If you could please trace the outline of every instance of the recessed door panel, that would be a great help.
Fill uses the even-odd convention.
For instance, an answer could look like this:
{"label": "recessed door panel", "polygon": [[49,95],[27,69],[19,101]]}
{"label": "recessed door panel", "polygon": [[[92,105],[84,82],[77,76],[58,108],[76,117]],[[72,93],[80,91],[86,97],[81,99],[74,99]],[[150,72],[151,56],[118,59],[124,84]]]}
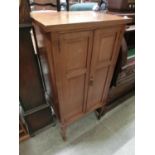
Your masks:
{"label": "recessed door panel", "polygon": [[71,39],[65,41],[62,44],[64,48],[63,50],[67,51],[66,60],[66,67],[67,71],[73,71],[71,70],[81,69],[86,67],[87,52],[88,44],[88,38],[87,40],[84,36],[84,38],[77,38],[73,40],[69,40]]}
{"label": "recessed door panel", "polygon": [[[104,68],[103,68],[96,70],[95,74],[94,79],[91,79],[89,84],[88,102],[88,108],[90,108],[96,105],[97,104],[102,104],[101,99],[102,98],[104,89],[107,76],[108,68],[106,67]],[[92,80],[94,81],[91,82],[91,80]]]}
{"label": "recessed door panel", "polygon": [[114,46],[113,47],[115,39],[115,35],[111,34],[110,36],[110,34],[106,36],[106,35],[101,36],[101,41],[100,39],[101,44],[99,49],[98,60],[99,62],[110,61],[112,57],[113,48]]}
{"label": "recessed door panel", "polygon": [[66,79],[66,82],[65,80],[66,85],[64,89],[65,93],[64,91],[64,105],[60,105],[63,106],[65,110],[63,112],[64,117],[66,121],[71,118],[71,117],[75,115],[83,112],[84,97],[85,91],[84,92],[85,86],[85,78],[86,78],[85,74],[82,74],[82,75],[74,77],[75,78]]}

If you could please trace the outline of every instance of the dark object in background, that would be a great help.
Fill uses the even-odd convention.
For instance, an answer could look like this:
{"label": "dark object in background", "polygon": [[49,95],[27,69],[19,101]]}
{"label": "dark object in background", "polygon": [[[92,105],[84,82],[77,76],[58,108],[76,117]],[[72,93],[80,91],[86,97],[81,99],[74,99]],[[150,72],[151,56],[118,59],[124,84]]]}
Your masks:
{"label": "dark object in background", "polygon": [[29,138],[30,137],[27,129],[26,126],[25,122],[21,114],[21,107],[19,104],[19,140],[20,142],[25,140]]}
{"label": "dark object in background", "polygon": [[20,15],[19,22],[19,74],[19,91],[20,103],[23,109],[23,115],[28,129],[30,134],[33,134],[38,130],[48,125],[53,122],[52,114],[50,105],[47,102],[45,98],[45,89],[43,84],[43,80],[41,76],[41,69],[39,66],[39,60],[36,54],[35,54],[31,36],[30,31],[31,30],[33,30],[33,25],[32,27],[30,16],[29,17],[30,10],[28,2],[28,0],[22,0],[20,5],[19,12],[19,17]]}
{"label": "dark object in background", "polygon": [[51,111],[50,106],[46,101],[45,97],[44,90],[40,73],[37,57],[34,53],[34,51],[31,38],[30,29],[33,27],[20,27],[19,36],[19,84],[19,88],[20,102],[22,107],[24,111],[24,118],[27,124],[30,134],[31,134],[43,127],[52,123],[52,115]]}
{"label": "dark object in background", "polygon": [[36,112],[28,113],[24,113],[24,117],[26,122],[27,122],[27,126],[29,127],[29,132],[31,136],[34,135],[35,132],[44,127],[52,123],[50,122],[53,122],[53,119],[51,113],[51,108],[50,110],[49,106],[46,106],[44,107],[38,111]]}
{"label": "dark object in background", "polygon": [[108,5],[107,0],[99,0],[98,4],[95,6],[94,6],[93,10],[96,11],[107,11],[108,9]]}
{"label": "dark object in background", "polygon": [[[103,112],[102,111],[102,116],[111,109],[115,107],[119,104],[123,102],[120,102],[129,97],[134,94],[135,84],[135,57],[134,53],[135,49],[135,23],[134,18],[135,20],[135,14],[133,13],[109,12],[107,13],[121,16],[127,16],[132,18],[133,19],[132,23],[128,24],[125,31],[124,36],[120,50],[119,56],[117,60],[117,63],[115,67],[115,70],[111,84],[111,87],[109,91],[108,98],[108,103],[105,108]],[[102,109],[98,109],[96,112],[97,116],[101,110]]]}
{"label": "dark object in background", "polygon": [[22,24],[30,24],[31,22],[30,13],[29,15],[30,10],[28,0],[22,0],[20,1],[19,10],[19,23]]}
{"label": "dark object in background", "polygon": [[19,36],[19,78],[20,90],[19,92],[21,105],[25,112],[26,111],[31,110],[31,109],[46,103],[46,100],[45,100],[43,87],[38,64],[36,54],[35,56],[34,51],[30,33],[31,27],[20,27]]}
{"label": "dark object in background", "polygon": [[108,5],[107,0],[100,0],[99,5],[99,10],[107,10],[108,9]]}
{"label": "dark object in background", "polygon": [[135,0],[108,0],[108,9],[111,11],[116,11],[131,12],[135,12]]}
{"label": "dark object in background", "polygon": [[41,0],[35,0],[32,2],[30,2],[31,9],[34,10],[43,10],[41,9],[46,10],[53,10],[62,11],[66,10],[69,11],[69,0],[66,0],[66,2],[61,2],[60,0],[56,0],[55,4],[53,0],[53,4],[51,1],[52,0],[43,0],[45,1]]}

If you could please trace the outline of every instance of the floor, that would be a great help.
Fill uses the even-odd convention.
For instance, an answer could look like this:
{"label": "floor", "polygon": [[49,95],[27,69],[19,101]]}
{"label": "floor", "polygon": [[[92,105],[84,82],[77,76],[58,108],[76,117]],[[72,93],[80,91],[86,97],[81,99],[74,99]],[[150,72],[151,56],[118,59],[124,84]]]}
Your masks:
{"label": "floor", "polygon": [[61,138],[59,132],[59,128],[58,124],[54,127],[50,127],[45,130],[34,137],[24,142],[20,143],[20,155],[95,155],[134,155],[135,137],[135,97],[133,96],[128,99],[121,104],[117,107],[106,114],[101,120],[97,120],[95,114],[91,113],[86,116],[73,124],[68,128],[67,133],[67,140],[65,143]]}

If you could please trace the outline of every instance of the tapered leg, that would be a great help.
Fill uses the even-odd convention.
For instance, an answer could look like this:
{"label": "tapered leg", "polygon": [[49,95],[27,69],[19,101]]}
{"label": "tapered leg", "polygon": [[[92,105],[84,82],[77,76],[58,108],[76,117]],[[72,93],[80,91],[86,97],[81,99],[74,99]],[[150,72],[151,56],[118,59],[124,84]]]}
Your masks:
{"label": "tapered leg", "polygon": [[100,119],[104,114],[105,116],[105,111],[103,110],[102,109],[99,113],[97,118],[98,118],[99,121]]}
{"label": "tapered leg", "polygon": [[66,129],[67,127],[63,125],[61,125],[61,135],[64,141],[66,141]]}
{"label": "tapered leg", "polygon": [[106,113],[105,108],[102,107],[102,108],[96,110],[95,114],[96,113],[97,120],[98,119],[99,121],[101,117]]}

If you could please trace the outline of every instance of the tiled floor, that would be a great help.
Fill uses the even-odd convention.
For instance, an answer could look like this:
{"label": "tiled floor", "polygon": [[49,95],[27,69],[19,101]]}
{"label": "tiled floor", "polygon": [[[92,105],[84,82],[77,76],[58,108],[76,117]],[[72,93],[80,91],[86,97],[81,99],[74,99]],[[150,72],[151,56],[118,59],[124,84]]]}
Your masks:
{"label": "tiled floor", "polygon": [[42,132],[34,137],[20,144],[20,155],[134,155],[134,147],[135,143],[134,139],[135,137],[134,132],[135,124],[135,120],[134,116],[135,116],[134,96],[125,101],[125,102],[106,114],[99,122],[94,113],[89,114],[85,117],[76,122],[69,127],[67,131],[67,140],[65,143],[61,138],[59,133],[59,129],[58,125],[55,127],[51,127]]}

